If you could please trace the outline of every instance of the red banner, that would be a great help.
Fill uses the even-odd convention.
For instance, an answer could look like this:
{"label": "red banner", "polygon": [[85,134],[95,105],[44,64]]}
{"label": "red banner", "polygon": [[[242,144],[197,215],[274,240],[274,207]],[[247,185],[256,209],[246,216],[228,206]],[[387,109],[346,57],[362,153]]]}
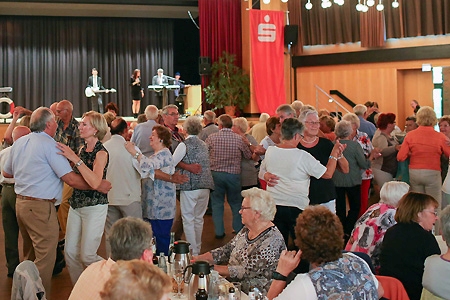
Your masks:
{"label": "red banner", "polygon": [[284,23],[283,19],[286,13],[279,11],[257,10],[250,10],[251,44],[252,51],[251,55],[252,59],[252,74],[254,96],[261,113],[265,112],[273,116],[277,107],[285,102],[284,59]]}

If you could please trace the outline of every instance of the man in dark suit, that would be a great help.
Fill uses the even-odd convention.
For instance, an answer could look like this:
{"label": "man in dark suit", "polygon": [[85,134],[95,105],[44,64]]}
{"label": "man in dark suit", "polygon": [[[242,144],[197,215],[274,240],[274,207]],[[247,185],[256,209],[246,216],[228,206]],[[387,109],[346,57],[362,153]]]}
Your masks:
{"label": "man in dark suit", "polygon": [[88,81],[87,88],[91,88],[91,90],[96,94],[90,97],[91,103],[91,108],[93,111],[97,111],[103,114],[104,112],[101,93],[95,93],[95,91],[101,90],[105,90],[105,89],[102,84],[102,78],[98,76],[98,72],[96,68],[92,68],[92,76],[89,77]]}
{"label": "man in dark suit", "polygon": [[[152,85],[155,85],[164,86],[169,84],[169,80],[167,76],[163,74],[164,70],[160,68],[160,69],[157,70],[157,75],[153,76],[152,81]],[[167,105],[167,103],[163,104],[163,95],[166,91],[164,90],[160,90],[162,91],[155,91],[156,100],[155,101],[154,105],[158,107],[158,108],[162,108],[164,106],[162,105]]]}

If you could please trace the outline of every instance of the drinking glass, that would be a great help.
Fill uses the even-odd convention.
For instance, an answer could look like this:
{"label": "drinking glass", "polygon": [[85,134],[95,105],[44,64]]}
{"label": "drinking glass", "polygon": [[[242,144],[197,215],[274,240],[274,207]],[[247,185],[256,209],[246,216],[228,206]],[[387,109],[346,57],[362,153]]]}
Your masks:
{"label": "drinking glass", "polygon": [[176,298],[182,298],[182,294],[180,292],[180,286],[184,281],[184,265],[182,262],[178,261],[174,261],[173,266],[173,277],[175,281],[177,284],[177,293],[175,297]]}

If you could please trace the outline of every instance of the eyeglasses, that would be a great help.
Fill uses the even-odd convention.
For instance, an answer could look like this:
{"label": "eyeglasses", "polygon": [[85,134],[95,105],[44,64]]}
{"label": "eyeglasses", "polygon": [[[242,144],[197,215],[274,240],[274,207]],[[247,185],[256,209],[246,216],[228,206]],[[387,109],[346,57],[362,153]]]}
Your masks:
{"label": "eyeglasses", "polygon": [[252,209],[251,207],[241,206],[241,209],[239,210]]}
{"label": "eyeglasses", "polygon": [[319,121],[315,122],[311,121],[305,121],[306,125],[307,124],[318,126],[320,125],[320,122]]}
{"label": "eyeglasses", "polygon": [[438,216],[438,212],[436,211],[427,210],[423,210],[424,212],[428,212],[434,214],[436,216]]}

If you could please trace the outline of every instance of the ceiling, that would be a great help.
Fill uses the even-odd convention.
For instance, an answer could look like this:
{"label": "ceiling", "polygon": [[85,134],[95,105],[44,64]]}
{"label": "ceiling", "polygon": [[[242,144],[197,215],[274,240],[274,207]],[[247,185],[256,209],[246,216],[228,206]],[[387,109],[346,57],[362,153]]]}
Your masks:
{"label": "ceiling", "polygon": [[0,15],[40,16],[59,16],[82,17],[108,17],[153,18],[166,18],[185,19],[190,18],[189,12],[194,19],[198,16],[198,0],[97,0],[93,1],[79,0],[36,0],[32,1],[20,0],[10,1],[0,0]]}

